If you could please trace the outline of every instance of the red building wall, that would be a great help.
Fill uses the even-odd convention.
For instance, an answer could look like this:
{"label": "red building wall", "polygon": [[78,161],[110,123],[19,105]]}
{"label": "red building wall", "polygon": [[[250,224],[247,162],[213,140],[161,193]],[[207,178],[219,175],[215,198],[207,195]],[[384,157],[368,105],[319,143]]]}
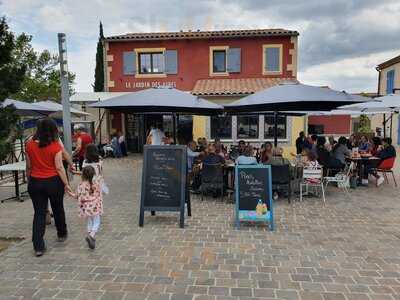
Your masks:
{"label": "red building wall", "polygon": [[[109,90],[114,92],[133,91],[139,89],[132,83],[139,82],[174,82],[177,88],[183,90],[191,91],[198,79],[221,78],[249,78],[272,77],[295,77],[292,72],[287,70],[287,65],[292,63],[292,57],[288,50],[295,48],[288,35],[280,37],[248,38],[217,39],[213,40],[206,39],[184,40],[146,41],[137,41],[123,42],[115,41],[109,42],[109,49],[106,55],[113,55],[113,61],[108,61],[108,66],[112,67],[109,80],[114,81],[114,87],[110,87]],[[122,57],[124,51],[131,51],[136,48],[164,48],[178,51],[178,74],[174,75],[168,74],[167,77],[151,78],[135,78],[135,75],[123,75]],[[209,46],[228,46],[231,48],[241,48],[241,73],[230,73],[229,76],[209,76]],[[263,44],[283,44],[282,62],[283,70],[282,74],[276,75],[262,75]]]}
{"label": "red building wall", "polygon": [[308,125],[324,125],[324,134],[337,135],[350,135],[351,131],[351,115],[334,115],[330,116],[308,116]]}

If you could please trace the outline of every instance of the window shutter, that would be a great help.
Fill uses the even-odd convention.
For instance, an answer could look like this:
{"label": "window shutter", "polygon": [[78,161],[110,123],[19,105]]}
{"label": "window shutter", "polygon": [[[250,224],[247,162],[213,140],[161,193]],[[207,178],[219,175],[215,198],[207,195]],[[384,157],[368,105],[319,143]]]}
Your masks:
{"label": "window shutter", "polygon": [[239,48],[228,48],[227,51],[227,72],[233,73],[237,73],[241,72],[241,49]]}
{"label": "window shutter", "polygon": [[386,89],[386,94],[391,94],[393,93],[394,85],[394,77],[395,71],[393,70],[391,70],[387,72],[387,76]]}
{"label": "window shutter", "polygon": [[280,71],[280,48],[276,47],[277,48],[265,48],[265,54],[266,70],[264,71],[271,72],[276,72]]}
{"label": "window shutter", "polygon": [[123,74],[126,75],[134,75],[136,71],[136,53],[133,51],[129,51],[127,52],[123,52]]}
{"label": "window shutter", "polygon": [[178,67],[177,50],[166,50],[165,53],[165,73],[168,74],[177,74],[178,72]]}

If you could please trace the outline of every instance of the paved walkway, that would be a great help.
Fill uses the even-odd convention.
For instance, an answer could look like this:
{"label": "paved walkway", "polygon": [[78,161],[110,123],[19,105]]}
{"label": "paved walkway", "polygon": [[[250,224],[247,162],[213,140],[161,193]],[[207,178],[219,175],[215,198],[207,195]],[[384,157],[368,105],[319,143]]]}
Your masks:
{"label": "paved walkway", "polygon": [[[243,226],[240,231],[233,228],[233,204],[217,203],[210,199],[203,202],[193,199],[193,216],[187,220],[185,229],[179,229],[176,214],[166,213],[153,217],[146,215],[144,228],[137,227],[138,219],[140,176],[141,161],[129,158],[118,160],[108,159],[105,163],[106,174],[111,193],[105,199],[105,213],[101,230],[97,238],[98,246],[95,251],[89,251],[84,240],[85,223],[78,217],[75,203],[69,199],[65,199],[70,236],[66,243],[57,243],[54,226],[49,226],[46,235],[49,251],[41,258],[34,257],[30,240],[30,233],[33,210],[29,200],[23,203],[11,202],[0,204],[0,236],[25,236],[26,240],[0,253],[0,299],[121,299],[222,300],[245,299],[322,299],[326,300],[341,299],[400,299],[400,207],[399,190],[389,185],[356,189],[349,200],[332,187],[328,192],[326,207],[317,199],[307,199],[302,203],[288,205],[286,199],[276,203],[276,231],[272,233],[262,226]],[[2,189],[0,197],[6,196]]]}

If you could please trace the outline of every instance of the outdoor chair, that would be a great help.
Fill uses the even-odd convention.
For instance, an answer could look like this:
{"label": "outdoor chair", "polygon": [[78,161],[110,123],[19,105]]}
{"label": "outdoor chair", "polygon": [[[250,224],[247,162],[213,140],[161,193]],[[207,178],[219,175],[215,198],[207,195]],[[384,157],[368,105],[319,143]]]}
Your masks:
{"label": "outdoor chair", "polygon": [[322,168],[310,169],[304,168],[303,171],[303,178],[301,183],[300,184],[300,201],[302,201],[303,196],[303,187],[307,188],[304,194],[305,195],[309,194],[309,189],[310,187],[317,188],[315,189],[320,188],[322,193],[322,197],[325,204],[325,193],[323,181],[323,172]]}
{"label": "outdoor chair", "polygon": [[291,180],[290,167],[287,163],[283,165],[271,165],[271,169],[272,179],[273,190],[279,189],[281,185],[282,186],[286,186],[287,188],[288,197],[288,201],[290,204],[291,194]]}
{"label": "outdoor chair", "polygon": [[203,164],[201,174],[201,184],[200,188],[201,196],[201,200],[203,200],[204,193],[211,191],[214,193],[220,192],[221,200],[223,199],[224,189],[223,166],[220,164]]}
{"label": "outdoor chair", "polygon": [[379,175],[380,172],[382,174],[384,178],[386,183],[390,183],[389,182],[387,174],[390,173],[392,174],[392,177],[394,181],[395,187],[397,187],[397,184],[393,170],[394,165],[395,161],[395,157],[391,158],[389,158],[382,161],[377,168],[376,171]]}
{"label": "outdoor chair", "polygon": [[350,164],[346,166],[344,171],[338,173],[334,176],[329,176],[322,178],[325,182],[325,188],[327,188],[328,184],[331,183],[336,183],[338,188],[342,189],[348,197],[349,196],[350,196],[349,190],[350,184],[350,178],[351,174],[355,167],[355,163],[351,162]]}

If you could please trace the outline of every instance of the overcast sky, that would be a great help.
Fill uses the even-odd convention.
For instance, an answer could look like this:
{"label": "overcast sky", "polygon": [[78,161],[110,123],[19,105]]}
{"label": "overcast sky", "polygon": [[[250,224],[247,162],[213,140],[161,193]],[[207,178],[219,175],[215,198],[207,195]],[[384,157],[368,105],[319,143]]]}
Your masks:
{"label": "overcast sky", "polygon": [[192,30],[279,28],[295,30],[299,31],[299,68],[298,79],[304,83],[318,85],[327,85],[335,89],[353,92],[377,92],[377,76],[376,65],[384,61],[400,54],[400,0],[309,0],[305,1],[277,0],[96,0],[0,0],[0,15],[5,15],[13,31],[32,34],[34,47],[39,50],[46,49],[57,52],[57,32],[66,32],[68,40],[68,49],[69,69],[76,74],[75,91],[92,91],[91,85],[94,79],[95,55],[99,20],[103,22],[105,36],[133,32]]}

